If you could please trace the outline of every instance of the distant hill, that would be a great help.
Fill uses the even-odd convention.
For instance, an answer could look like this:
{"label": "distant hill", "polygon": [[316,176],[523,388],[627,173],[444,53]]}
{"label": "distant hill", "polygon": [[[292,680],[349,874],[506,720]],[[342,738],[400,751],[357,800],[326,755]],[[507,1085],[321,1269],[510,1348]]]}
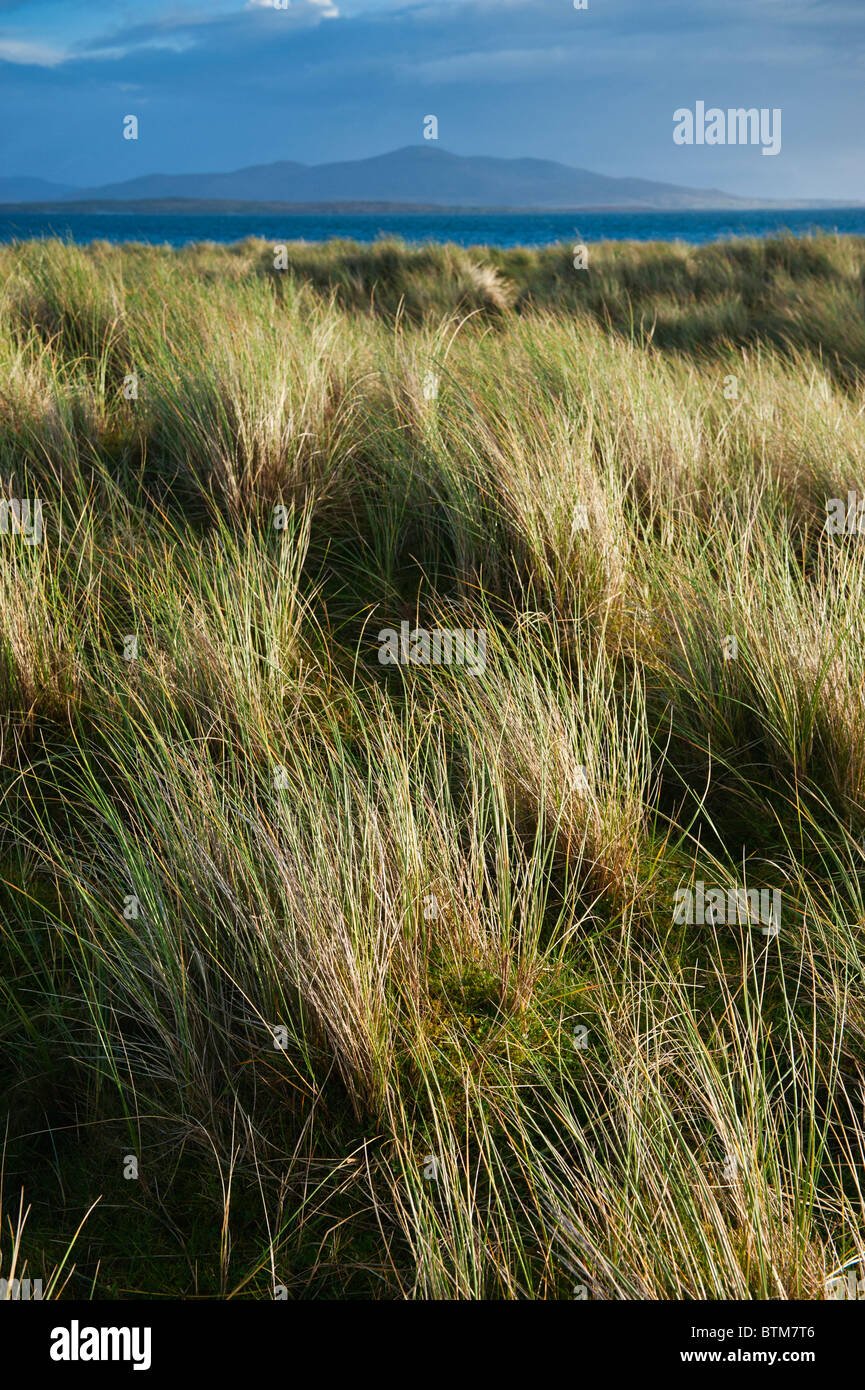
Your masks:
{"label": "distant hill", "polygon": [[486,156],[458,156],[432,145],[407,147],[367,159],[315,165],[284,161],[216,174],[154,174],[92,188],[76,189],[28,178],[0,178],[1,202],[116,202],[169,199],[292,204],[402,204],[456,208],[587,209],[717,209],[765,206],[770,200],[743,199],[716,189],[696,189],[636,178],[614,178],[548,160],[530,158],[508,159]]}
{"label": "distant hill", "polygon": [[55,201],[76,195],[78,190],[69,185],[55,183],[37,178],[10,176],[12,177],[0,177],[0,203],[6,203]]}

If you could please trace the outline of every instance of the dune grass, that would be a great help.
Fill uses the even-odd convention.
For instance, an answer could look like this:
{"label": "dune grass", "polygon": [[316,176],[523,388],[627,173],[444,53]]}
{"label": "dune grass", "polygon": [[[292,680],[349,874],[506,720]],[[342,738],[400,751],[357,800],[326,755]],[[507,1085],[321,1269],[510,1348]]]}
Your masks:
{"label": "dune grass", "polygon": [[[264,242],[171,249],[24,243],[0,249],[0,473],[3,498],[41,500],[43,536],[0,533],[0,1067],[5,1118],[0,1272],[25,1268],[57,1297],[821,1299],[865,1259],[865,563],[860,536],[826,533],[826,500],[865,488],[865,242],[822,236],[709,246],[599,245],[579,273],[567,247],[527,250],[292,245],[282,272]],[[681,923],[675,902],[696,884],[781,891],[780,931],[750,921]],[[381,664],[379,632],[417,628],[484,632],[482,664]]]}

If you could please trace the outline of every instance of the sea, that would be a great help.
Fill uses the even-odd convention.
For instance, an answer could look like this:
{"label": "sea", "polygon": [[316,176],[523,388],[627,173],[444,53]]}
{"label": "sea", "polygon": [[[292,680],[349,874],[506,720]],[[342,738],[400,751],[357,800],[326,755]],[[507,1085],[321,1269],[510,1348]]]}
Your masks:
{"label": "sea", "polygon": [[764,237],[786,233],[803,236],[819,230],[865,237],[865,205],[857,208],[724,211],[458,212],[359,213],[349,212],[143,214],[138,211],[29,213],[0,207],[0,243],[53,236],[82,245],[96,240],[178,246],[196,243],[233,243],[252,236],[276,243],[294,241],[320,242],[336,238],[365,243],[396,236],[411,244],[454,243],[464,246],[538,247],[574,239],[587,242],[606,240],[671,241],[700,244],[740,237]]}

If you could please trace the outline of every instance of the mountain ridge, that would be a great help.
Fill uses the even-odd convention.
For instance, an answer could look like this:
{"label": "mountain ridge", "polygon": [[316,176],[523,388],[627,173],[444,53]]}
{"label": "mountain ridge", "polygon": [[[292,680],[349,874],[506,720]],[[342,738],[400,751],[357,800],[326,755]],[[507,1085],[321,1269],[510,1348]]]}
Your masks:
{"label": "mountain ridge", "polygon": [[[0,203],[52,205],[165,201],[199,201],[317,207],[334,204],[488,210],[492,208],[546,211],[597,208],[695,210],[797,205],[737,196],[716,188],[697,188],[632,177],[618,178],[544,159],[456,155],[436,147],[411,145],[362,159],[309,165],[285,160],[220,173],[154,174],[80,189],[25,177],[0,178]],[[844,201],[803,200],[803,206],[842,206]]]}

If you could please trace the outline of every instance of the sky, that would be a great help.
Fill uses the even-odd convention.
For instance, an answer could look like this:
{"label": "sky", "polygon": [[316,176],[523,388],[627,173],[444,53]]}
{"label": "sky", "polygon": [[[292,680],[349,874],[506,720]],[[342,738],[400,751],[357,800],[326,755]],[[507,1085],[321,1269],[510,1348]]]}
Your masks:
{"label": "sky", "polygon": [[[615,176],[636,176],[755,197],[865,200],[865,0],[592,0],[580,11],[568,0],[313,0],[225,0],[0,0],[0,175],[28,175],[84,187],[152,173],[213,172],[286,159],[310,163],[361,158],[423,141],[424,117],[437,116],[439,147],[455,153],[545,158]],[[781,109],[782,149],[776,157],[763,156],[760,147],[674,144],[673,112],[702,101],[708,106]],[[138,116],[138,140],[123,140],[126,115]]]}

